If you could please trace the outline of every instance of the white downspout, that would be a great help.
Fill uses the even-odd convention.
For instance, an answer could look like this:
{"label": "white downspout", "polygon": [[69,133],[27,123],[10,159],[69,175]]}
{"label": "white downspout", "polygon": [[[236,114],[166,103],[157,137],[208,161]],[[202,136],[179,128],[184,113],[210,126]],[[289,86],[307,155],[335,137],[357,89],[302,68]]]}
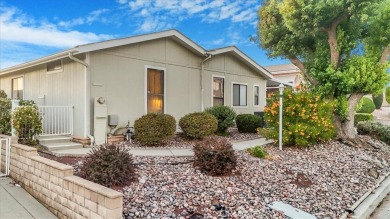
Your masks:
{"label": "white downspout", "polygon": [[88,66],[90,65],[85,62],[73,56],[73,55],[70,51],[68,54],[68,57],[72,60],[77,62],[85,66],[86,67],[90,67]]}
{"label": "white downspout", "polygon": [[203,61],[202,59],[201,66],[200,82],[201,92],[201,112],[205,111],[204,110],[204,100],[203,95],[204,91],[203,84],[203,77],[204,67],[204,63],[208,60],[212,58],[212,55],[210,54],[206,54],[207,56]]}

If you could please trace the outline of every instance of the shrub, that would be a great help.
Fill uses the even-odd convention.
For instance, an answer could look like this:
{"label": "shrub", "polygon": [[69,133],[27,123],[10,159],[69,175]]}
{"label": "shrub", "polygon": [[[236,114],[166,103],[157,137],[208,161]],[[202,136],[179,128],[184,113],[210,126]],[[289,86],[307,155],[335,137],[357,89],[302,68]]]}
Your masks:
{"label": "shrub", "polygon": [[258,128],[263,127],[263,125],[262,118],[258,116],[250,114],[241,114],[236,116],[236,124],[239,132],[242,133],[256,133],[257,129]]}
{"label": "shrub", "polygon": [[387,103],[389,103],[390,105],[390,86],[386,88],[385,92],[385,96]]}
{"label": "shrub", "polygon": [[370,113],[374,112],[375,108],[375,106],[374,102],[370,99],[366,97],[363,97],[359,102],[361,105],[361,107],[358,111],[357,109],[357,113]]}
{"label": "shrub", "polygon": [[234,151],[231,143],[224,138],[212,137],[208,137],[203,140],[196,143],[193,149],[194,151],[194,166],[205,172],[210,175],[214,176],[218,176],[231,173],[236,167],[237,163],[237,158]]}
{"label": "shrub", "polygon": [[18,106],[12,114],[12,124],[15,130],[15,134],[18,135],[19,141],[23,144],[32,145],[36,145],[37,141],[33,138],[42,132],[42,126],[41,119],[37,105],[31,106]]}
{"label": "shrub", "polygon": [[0,90],[0,99],[6,99],[7,97],[7,95],[4,90]]}
{"label": "shrub", "polygon": [[372,114],[364,113],[355,113],[354,120],[355,127],[359,122],[364,121],[371,121],[373,120],[373,116]]}
{"label": "shrub", "polygon": [[82,176],[86,179],[102,185],[110,187],[115,186],[124,186],[129,184],[129,182],[135,181],[137,177],[136,175],[132,156],[129,152],[129,150],[124,147],[111,145],[104,145],[99,147],[94,147],[90,153],[88,154],[81,170]]}
{"label": "shrub", "polygon": [[373,101],[376,108],[376,109],[380,109],[382,105],[384,96],[383,97],[383,93],[381,93],[377,95],[372,95]]}
{"label": "shrub", "polygon": [[0,99],[0,134],[10,135],[11,133],[11,102],[9,99],[1,98]]}
{"label": "shrub", "polygon": [[173,116],[167,114],[151,113],[146,115],[145,115],[135,121],[134,125],[135,133],[135,137],[141,144],[148,145],[157,145],[163,143],[174,135],[176,130],[176,121]]}
{"label": "shrub", "polygon": [[254,157],[261,158],[263,159],[267,157],[268,153],[267,152],[263,147],[259,146],[254,146],[256,147],[247,148],[246,151],[251,155]]}
{"label": "shrub", "polygon": [[[313,93],[305,92],[294,93],[290,90],[285,90],[283,98],[283,145],[288,146],[294,146],[303,147],[320,142],[329,140],[335,136],[335,130],[333,120],[333,103],[323,100],[318,96]],[[259,133],[269,139],[273,139],[277,140],[279,136],[279,95],[274,95],[269,100],[265,109],[265,117],[269,129],[259,129]]]}
{"label": "shrub", "polygon": [[208,113],[209,113],[216,117],[218,121],[218,126],[217,133],[222,134],[226,133],[227,129],[233,125],[236,117],[236,114],[232,108],[227,106],[214,106],[210,108],[208,108],[204,111]]}
{"label": "shrub", "polygon": [[358,134],[365,135],[370,135],[378,138],[387,144],[390,145],[390,126],[382,124],[378,122],[368,121],[362,121],[364,122],[360,122],[357,124],[357,128]]}
{"label": "shrub", "polygon": [[201,112],[197,113],[191,113],[186,115],[179,120],[179,125],[183,131],[185,135],[191,138],[196,138],[198,139],[207,136],[211,135],[217,131],[218,123],[217,119],[212,115],[208,113],[204,113]]}

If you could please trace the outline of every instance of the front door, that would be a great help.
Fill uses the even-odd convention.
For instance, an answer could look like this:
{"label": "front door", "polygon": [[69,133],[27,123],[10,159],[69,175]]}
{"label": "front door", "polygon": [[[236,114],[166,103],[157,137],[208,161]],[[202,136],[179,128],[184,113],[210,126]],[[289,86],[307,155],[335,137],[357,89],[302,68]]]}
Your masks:
{"label": "front door", "polygon": [[147,71],[147,113],[163,113],[164,111],[164,70],[160,70],[148,68]]}

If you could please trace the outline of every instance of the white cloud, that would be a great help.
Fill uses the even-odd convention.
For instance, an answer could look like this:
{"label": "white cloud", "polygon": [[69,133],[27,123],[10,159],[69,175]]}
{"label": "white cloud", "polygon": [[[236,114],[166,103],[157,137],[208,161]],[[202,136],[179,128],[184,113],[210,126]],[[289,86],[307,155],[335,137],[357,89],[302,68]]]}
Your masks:
{"label": "white cloud", "polygon": [[224,42],[225,41],[224,38],[219,38],[221,39],[218,39],[211,41],[211,44],[214,45],[222,45]]}
{"label": "white cloud", "polygon": [[[59,30],[55,24],[48,23],[42,24],[36,24],[35,20],[30,18],[26,19],[26,15],[23,14],[15,8],[0,8],[0,37],[1,41],[6,41],[23,43],[60,48],[67,48],[82,44],[104,40],[112,38],[110,35],[96,34],[91,32],[69,31],[65,31]],[[77,23],[81,21],[73,21]]]}
{"label": "white cloud", "polygon": [[83,17],[75,18],[71,20],[67,21],[60,21],[57,25],[66,28],[71,28],[75,26],[87,24],[91,24],[96,21],[100,19],[103,23],[105,20],[105,19],[99,17],[103,14],[109,12],[109,10],[107,9],[99,9],[89,13],[85,18]]}

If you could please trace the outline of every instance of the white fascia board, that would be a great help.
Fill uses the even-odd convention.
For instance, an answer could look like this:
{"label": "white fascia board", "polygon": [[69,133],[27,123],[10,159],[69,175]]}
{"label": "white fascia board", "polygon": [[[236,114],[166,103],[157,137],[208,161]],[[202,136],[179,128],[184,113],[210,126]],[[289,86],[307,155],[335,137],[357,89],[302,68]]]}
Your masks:
{"label": "white fascia board", "polygon": [[213,50],[207,51],[208,54],[215,55],[219,54],[232,52],[234,53],[244,61],[251,66],[257,70],[261,75],[267,79],[272,79],[273,77],[271,73],[267,70],[258,64],[249,57],[235,46],[228,46],[230,47],[226,47]]}
{"label": "white fascia board", "polygon": [[14,72],[17,71],[32,67],[49,62],[64,58],[68,57],[68,54],[71,52],[76,52],[78,51],[74,49],[71,49],[47,56],[34,60],[24,63],[14,66],[0,70],[0,76],[3,75],[9,74]]}
{"label": "white fascia board", "polygon": [[102,42],[88,44],[77,46],[77,50],[81,53],[89,52],[99,50],[131,44],[148,41],[173,36],[177,38],[181,41],[186,44],[195,51],[201,55],[205,55],[205,50],[194,42],[185,36],[177,30],[169,30],[161,32],[142,35],[124,38],[119,39],[115,39]]}
{"label": "white fascia board", "polygon": [[289,83],[281,82],[281,81],[274,78],[272,79],[268,79],[267,82],[267,87],[278,86],[280,84],[284,84],[286,86],[293,87],[293,85]]}

